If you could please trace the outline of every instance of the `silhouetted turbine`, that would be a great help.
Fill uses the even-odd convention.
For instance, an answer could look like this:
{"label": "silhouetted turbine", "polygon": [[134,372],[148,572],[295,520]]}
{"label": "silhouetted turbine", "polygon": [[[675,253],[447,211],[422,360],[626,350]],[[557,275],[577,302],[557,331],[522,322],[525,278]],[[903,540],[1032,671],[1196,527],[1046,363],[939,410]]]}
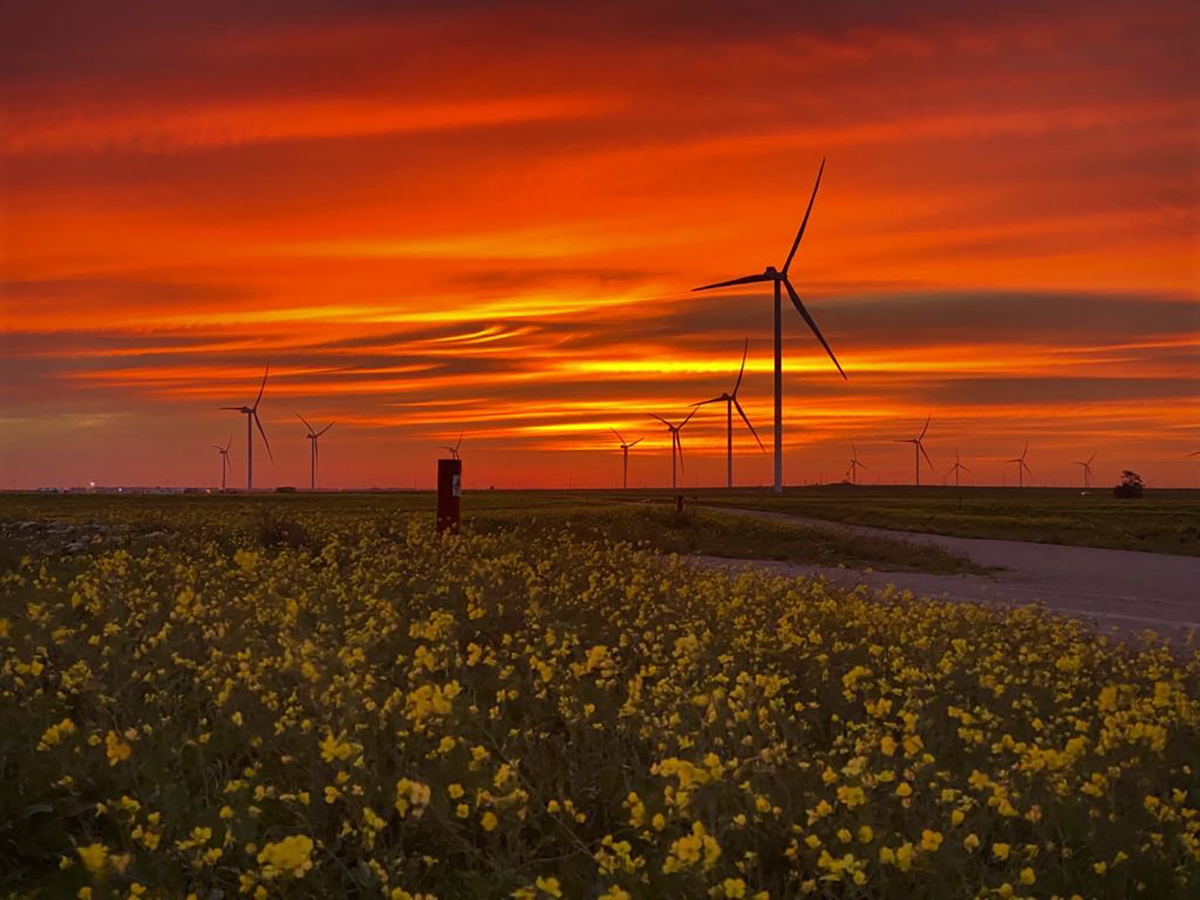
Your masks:
{"label": "silhouetted turbine", "polygon": [[696,410],[692,409],[684,420],[677,425],[672,424],[664,418],[655,414],[647,414],[665,425],[671,433],[672,445],[672,473],[671,486],[675,490],[677,485],[676,470],[676,452],[678,448],[678,460],[679,470],[683,471],[684,467],[680,431],[695,414]]}
{"label": "silhouetted turbine", "polygon": [[1080,465],[1083,470],[1083,486],[1085,490],[1091,488],[1093,481],[1093,476],[1090,464],[1094,459],[1098,451],[1096,451],[1085,461],[1075,461],[1075,464]]}
{"label": "silhouetted turbine", "polygon": [[725,393],[709,400],[703,401],[693,405],[698,407],[712,403],[725,401],[727,405],[727,488],[733,488],[733,449],[732,426],[732,411],[735,406],[739,414],[755,438],[761,450],[765,453],[765,449],[756,431],[736,398],[741,385],[748,351],[748,337],[745,342],[743,358],[732,393]]}
{"label": "silhouetted turbine", "polygon": [[232,438],[230,436],[224,448],[218,445],[212,445],[220,454],[222,462],[221,469],[221,491],[225,493],[226,487],[226,469],[230,466],[229,457],[229,449],[231,445]]}
{"label": "silhouetted turbine", "polygon": [[336,423],[332,422],[319,431],[315,431],[309,422],[297,413],[296,415],[306,427],[307,431],[306,437],[310,440],[310,490],[315,490],[317,469],[319,464],[319,456],[318,439],[330,429]]}
{"label": "silhouetted turbine", "polygon": [[623,479],[622,488],[627,490],[628,461],[629,449],[641,442],[644,438],[640,437],[632,442],[627,443],[621,434],[614,428],[609,429],[618,437],[623,455]]}
{"label": "silhouetted turbine", "polygon": [[1023,474],[1026,472],[1032,473],[1025,461],[1025,459],[1028,449],[1028,443],[1027,441],[1023,452],[1020,457],[1005,461],[1011,463],[1016,463],[1018,467],[1019,483],[1019,487],[1023,487]]}
{"label": "silhouetted turbine", "polygon": [[450,452],[452,459],[460,459],[459,451],[463,438],[464,431],[460,430],[460,436],[455,445],[451,446],[443,445],[439,448]]}
{"label": "silhouetted turbine", "polygon": [[856,483],[857,468],[868,469],[866,465],[857,460],[857,453],[855,444],[852,441],[852,456],[849,462],[848,473],[850,476],[852,485]]}
{"label": "silhouetted turbine", "polygon": [[958,450],[955,451],[956,459],[955,463],[947,473],[947,475],[953,473],[955,477],[955,483],[957,489],[960,484],[960,472],[965,471],[970,472],[971,470],[967,467],[961,464]]}
{"label": "silhouetted turbine", "polygon": [[221,409],[235,411],[247,415],[247,491],[252,491],[253,459],[253,431],[252,424],[257,427],[266,447],[269,458],[274,462],[267,437],[258,416],[257,409],[262,398],[269,371],[269,364],[265,369],[263,379],[257,396],[253,406],[229,407],[221,407]]}
{"label": "silhouetted turbine", "polygon": [[920,483],[919,477],[921,456],[923,455],[931,471],[933,470],[932,464],[923,446],[923,439],[929,426],[931,419],[930,414],[919,436],[913,439],[897,439],[892,442],[906,443],[910,443],[914,445],[915,464],[915,485],[919,487]]}
{"label": "silhouetted turbine", "polygon": [[788,277],[788,272],[806,227],[819,186],[825,163],[823,159],[806,212],[789,253],[781,270],[769,266],[760,274],[755,274],[703,286],[693,289],[699,291],[769,281],[773,283],[774,293],[774,492],[782,492],[782,359],[781,286],[786,289],[793,304],[824,348],[842,376],[847,377],[816,323],[803,304]]}

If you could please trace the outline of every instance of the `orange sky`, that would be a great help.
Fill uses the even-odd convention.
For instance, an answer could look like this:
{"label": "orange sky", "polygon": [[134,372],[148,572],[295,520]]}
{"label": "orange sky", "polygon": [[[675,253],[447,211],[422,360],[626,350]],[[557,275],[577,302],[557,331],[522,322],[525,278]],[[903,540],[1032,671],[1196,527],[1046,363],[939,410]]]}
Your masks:
{"label": "orange sky", "polygon": [[[751,341],[742,405],[771,446],[770,286],[692,295],[691,286],[782,265],[823,156],[828,167],[791,276],[851,377],[843,383],[795,313],[785,309],[785,476],[789,483],[842,478],[853,439],[870,481],[912,480],[910,447],[893,444],[934,416],[927,443],[939,483],[957,448],[979,483],[1000,483],[1027,439],[1034,483],[1077,483],[1076,461],[1097,450],[1097,484],[1132,466],[1153,484],[1200,485],[1200,467],[1181,458],[1200,447],[1200,315],[1196,208],[1200,185],[1200,72],[1190,46],[1200,22],[1188,3],[1021,3],[962,12],[958,3],[839,4],[836,11],[798,4],[264,2],[132,2],[100,14],[94,4],[28,5],[0,38],[0,488],[96,483],[211,485],[220,473],[213,445],[233,436],[234,484],[245,478],[244,422],[215,407],[252,401],[265,362],[273,369],[261,410],[276,460],[255,467],[258,485],[306,484],[309,448],[294,413],[339,424],[322,440],[322,484],[331,487],[431,485],[438,446],[462,431],[467,486],[613,486],[621,469],[610,427],[647,439],[633,451],[631,484],[657,486],[669,480],[669,439],[645,413],[681,418],[689,404],[731,388],[744,338]],[[686,485],[723,482],[724,418],[710,407],[685,428]],[[770,482],[771,459],[737,430],[735,471],[746,485]]]}

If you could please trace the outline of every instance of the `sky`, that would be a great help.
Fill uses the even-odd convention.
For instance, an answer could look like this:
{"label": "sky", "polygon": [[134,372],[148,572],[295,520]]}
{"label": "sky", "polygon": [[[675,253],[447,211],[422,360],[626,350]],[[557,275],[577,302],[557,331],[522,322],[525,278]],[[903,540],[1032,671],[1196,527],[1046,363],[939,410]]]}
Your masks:
{"label": "sky", "polygon": [[[431,486],[440,445],[462,438],[466,487],[614,487],[621,477],[616,429],[631,441],[630,486],[664,486],[670,479],[669,435],[647,413],[682,419],[692,404],[732,389],[746,339],[750,346],[740,400],[769,450],[772,437],[772,304],[769,284],[698,294],[691,287],[783,265],[823,159],[824,177],[790,276],[849,376],[843,381],[794,309],[784,308],[784,473],[789,484],[842,479],[854,443],[866,482],[912,481],[912,438],[929,415],[927,483],[941,483],[958,452],[973,484],[1011,483],[1024,444],[1033,484],[1076,484],[1091,453],[1097,485],[1132,467],[1152,485],[1200,486],[1200,375],[1200,66],[1193,48],[1200,16],[1187,2],[840,3],[476,2],[126,2],[14,6],[0,37],[0,488],[96,484],[211,486],[221,477],[216,445],[232,440],[230,484],[245,483],[245,419],[220,407],[252,403],[266,365],[271,366],[260,411],[274,461],[256,447],[256,486],[307,485],[308,443],[297,413],[322,426],[320,485],[331,488]],[[707,405],[683,429],[684,486],[724,483],[725,412]],[[768,485],[773,464],[744,426],[735,430],[735,480]]]}

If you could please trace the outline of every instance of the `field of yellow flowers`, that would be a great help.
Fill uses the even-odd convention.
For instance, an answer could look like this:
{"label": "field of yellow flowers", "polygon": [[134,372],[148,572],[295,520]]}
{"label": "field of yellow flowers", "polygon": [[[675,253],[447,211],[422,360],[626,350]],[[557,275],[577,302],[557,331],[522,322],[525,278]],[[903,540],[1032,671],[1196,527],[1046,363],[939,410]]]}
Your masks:
{"label": "field of yellow flowers", "polygon": [[1200,897],[1200,652],[1147,640],[1124,646],[1036,610],[1005,612],[831,588],[823,583],[711,571],[624,544],[519,529],[438,539],[427,516],[311,516],[291,539],[257,541],[252,531],[212,513],[181,518],[150,542],[94,540],[68,558],[43,546],[14,558],[0,576],[0,895],[109,898],[602,898],[969,897]]}

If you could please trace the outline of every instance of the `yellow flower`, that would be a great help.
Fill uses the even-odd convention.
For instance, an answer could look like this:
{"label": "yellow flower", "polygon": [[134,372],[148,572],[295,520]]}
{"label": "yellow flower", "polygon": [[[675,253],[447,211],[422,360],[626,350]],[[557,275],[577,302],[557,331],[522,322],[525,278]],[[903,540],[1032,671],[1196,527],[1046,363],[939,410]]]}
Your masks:
{"label": "yellow flower", "polygon": [[1035,883],[1036,877],[1033,869],[1029,867],[1024,867],[1019,874],[1019,879],[1023,885],[1031,885]]}
{"label": "yellow flower", "polygon": [[1010,846],[1006,843],[994,843],[992,847],[993,855],[1000,860],[1007,860],[1010,853]]}
{"label": "yellow flower", "polygon": [[491,832],[498,826],[498,820],[495,814],[491,811],[487,811],[482,815],[480,822],[485,831]]}
{"label": "yellow flower", "polygon": [[122,742],[117,734],[113,731],[109,731],[106,736],[105,741],[106,753],[110,766],[114,766],[130,757],[132,751],[130,745]]}
{"label": "yellow flower", "polygon": [[974,852],[980,845],[980,840],[975,833],[971,833],[964,839],[963,844],[964,848],[969,852]]}
{"label": "yellow flower", "polygon": [[103,843],[93,843],[84,847],[77,848],[77,852],[85,868],[93,875],[101,875],[106,868],[108,859],[108,849]]}
{"label": "yellow flower", "polygon": [[535,882],[536,888],[542,892],[552,897],[561,898],[562,894],[557,878],[553,877],[538,877]]}
{"label": "yellow flower", "polygon": [[300,878],[313,867],[311,856],[314,844],[311,838],[305,835],[294,835],[280,841],[266,844],[258,854],[257,859],[262,868],[262,876],[269,880],[282,876]]}
{"label": "yellow flower", "polygon": [[922,834],[920,845],[923,850],[930,852],[936,851],[943,842],[943,837],[940,833],[925,829]]}

